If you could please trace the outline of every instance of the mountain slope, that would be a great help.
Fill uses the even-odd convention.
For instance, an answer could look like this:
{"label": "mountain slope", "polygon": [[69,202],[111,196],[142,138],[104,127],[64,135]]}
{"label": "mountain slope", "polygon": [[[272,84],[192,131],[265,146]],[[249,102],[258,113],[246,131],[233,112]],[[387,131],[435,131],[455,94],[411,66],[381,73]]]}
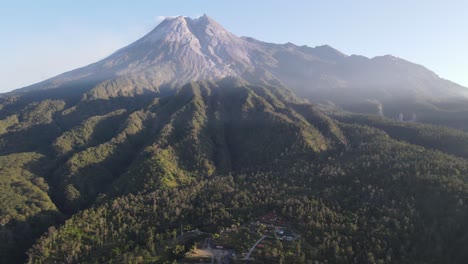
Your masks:
{"label": "mountain slope", "polygon": [[[34,167],[24,173],[9,163],[4,165],[7,170],[2,177],[4,184],[1,191],[6,195],[12,193],[21,180],[27,186],[6,200],[0,216],[4,225],[4,237],[14,231],[12,221],[22,222],[48,211],[70,215],[90,206],[123,194],[147,192],[155,190],[185,186],[222,173],[267,169],[270,161],[283,159],[287,157],[310,158],[345,144],[346,140],[337,125],[329,118],[308,105],[301,104],[285,87],[271,87],[252,85],[238,79],[229,78],[216,82],[195,82],[185,85],[173,95],[161,98],[153,96],[107,99],[83,99],[73,104],[67,97],[29,103],[14,117],[7,117],[3,133],[0,137],[0,159],[8,160],[21,155],[28,157],[34,154],[31,164],[40,158],[42,169]],[[32,238],[45,231],[47,225],[33,228],[22,235]],[[26,241],[20,245],[4,239],[2,247],[15,245],[20,250],[25,250]],[[32,210],[17,219],[15,209],[20,207],[24,210]],[[9,254],[5,249],[6,259],[13,260],[19,256]],[[33,205],[38,198],[40,206]],[[13,198],[21,202],[13,204]]]}
{"label": "mountain slope", "polygon": [[[269,210],[275,210],[285,218],[288,224],[301,234],[300,240],[292,244],[295,254],[288,254],[280,250],[277,255],[267,256],[265,263],[280,262],[301,263],[311,259],[320,263],[463,263],[467,256],[464,247],[468,242],[466,234],[468,227],[466,175],[468,171],[468,163],[464,160],[390,139],[385,133],[376,129],[354,125],[341,125],[341,129],[351,143],[346,149],[328,153],[327,159],[311,161],[288,154],[267,164],[268,168],[199,179],[193,183],[167,189],[161,189],[141,195],[125,195],[77,214],[58,230],[50,230],[29,252],[29,263],[47,263],[57,259],[66,263],[91,263],[96,260],[108,263],[134,262],[141,263],[151,261],[160,263],[183,258],[183,254],[193,248],[194,242],[206,240],[206,235],[187,235],[193,239],[184,239],[180,231],[181,227],[196,228],[208,233],[215,226],[215,230],[221,234],[232,226],[246,226],[253,230],[251,222],[259,218]],[[237,253],[246,250],[240,242],[232,246]],[[252,234],[256,241],[262,234]],[[277,242],[289,248],[288,242]]]}
{"label": "mountain slope", "polygon": [[[21,260],[21,255],[47,227],[62,220],[59,211],[70,219],[57,230],[52,227],[28,253],[30,263],[49,263],[53,260],[68,263],[91,263],[96,260],[109,263],[174,260],[181,256],[175,253],[173,234],[181,226],[190,225],[206,231],[252,221],[268,210],[276,210],[286,217],[289,224],[302,233],[299,248],[304,252],[302,258],[338,262],[371,262],[375,260],[404,263],[429,261],[461,263],[465,256],[461,249],[468,241],[464,235],[468,229],[466,176],[468,162],[464,159],[394,140],[381,130],[354,124],[359,123],[388,130],[392,137],[405,140],[404,134],[392,131],[409,126],[411,133],[421,133],[429,127],[394,122],[390,131],[385,123],[372,122],[351,117],[337,117],[344,123],[338,123],[309,104],[299,101],[284,87],[253,85],[239,79],[227,78],[217,82],[204,81],[187,84],[172,95],[163,97],[151,96],[108,99],[83,99],[71,105],[66,98],[31,103],[14,118],[9,118],[4,133],[0,137],[2,158],[8,160],[15,155],[14,142],[25,142],[17,146],[21,151],[34,152],[46,168],[28,167],[29,174],[10,172],[15,178],[41,185],[46,202],[55,204],[27,214],[31,220],[42,219],[41,225],[25,228],[24,220],[7,221],[1,235],[7,238],[19,230],[20,236],[2,241],[3,256],[11,262]],[[419,145],[465,156],[463,152],[444,148],[430,134],[421,141],[409,141]],[[16,205],[5,204],[7,211],[2,211],[2,219],[12,219],[11,209]],[[37,126],[46,131],[55,128],[47,137],[26,131],[36,131]],[[23,200],[31,200],[29,191],[15,194]],[[436,130],[450,140],[454,131]],[[300,262],[294,256],[283,256],[293,262]],[[7,250],[12,247],[18,249],[15,254]]]}

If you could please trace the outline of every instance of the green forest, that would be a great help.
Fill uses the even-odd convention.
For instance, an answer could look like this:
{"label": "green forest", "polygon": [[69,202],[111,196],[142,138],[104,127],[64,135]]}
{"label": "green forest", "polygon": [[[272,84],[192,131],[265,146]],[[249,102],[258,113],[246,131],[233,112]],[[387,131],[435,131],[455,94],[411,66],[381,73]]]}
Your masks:
{"label": "green forest", "polygon": [[224,230],[233,226],[244,227],[269,212],[274,211],[286,221],[289,228],[298,232],[298,239],[290,243],[276,240],[275,254],[267,260],[256,259],[257,263],[465,263],[468,256],[468,133],[456,128],[402,121],[376,116],[337,111],[330,114],[294,96],[285,87],[250,84],[237,79],[229,78],[216,82],[194,82],[167,96],[153,95],[126,97],[98,98],[93,91],[80,97],[73,94],[57,94],[49,97],[19,96],[0,99],[0,258],[2,263],[167,263],[182,262],[185,255],[196,247],[201,238],[181,239],[183,227],[216,237]]}

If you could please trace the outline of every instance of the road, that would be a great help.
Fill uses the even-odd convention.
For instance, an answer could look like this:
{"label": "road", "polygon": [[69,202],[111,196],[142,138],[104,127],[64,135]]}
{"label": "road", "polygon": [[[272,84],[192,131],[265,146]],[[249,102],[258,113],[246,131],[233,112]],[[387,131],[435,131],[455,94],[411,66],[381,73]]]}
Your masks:
{"label": "road", "polygon": [[252,247],[245,258],[242,260],[249,260],[250,258],[250,256],[253,251],[258,244],[266,238],[270,237],[269,236],[263,235]]}

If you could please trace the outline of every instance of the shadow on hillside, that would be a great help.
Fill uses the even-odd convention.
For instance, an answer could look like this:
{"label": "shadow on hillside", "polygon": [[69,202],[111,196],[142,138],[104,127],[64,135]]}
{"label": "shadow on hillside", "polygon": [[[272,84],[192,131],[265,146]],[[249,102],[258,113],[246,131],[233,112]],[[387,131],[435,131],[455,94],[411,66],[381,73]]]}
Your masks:
{"label": "shadow on hillside", "polygon": [[118,97],[107,99],[102,99],[86,100],[80,101],[73,105],[68,107],[61,115],[56,117],[58,122],[65,130],[77,125],[78,125],[87,119],[93,116],[104,115],[120,109],[125,109],[129,113],[130,113],[139,109],[143,109],[154,100],[158,96],[155,94],[147,94],[143,95],[139,95],[132,97]]}
{"label": "shadow on hillside", "polygon": [[67,112],[67,109],[62,112],[56,112],[53,117],[53,122],[48,124],[41,124],[29,127],[16,131],[10,131],[0,136],[0,155],[6,155],[11,153],[37,151],[42,152],[46,152],[51,150],[51,145],[56,138],[69,129],[80,124],[90,117],[107,114],[116,110],[122,109],[126,109],[129,114],[136,110],[145,108],[156,97],[147,95],[140,95],[133,97],[121,97],[109,99],[99,99],[87,101],[81,101],[72,107],[75,109],[67,114],[61,114]]}
{"label": "shadow on hillside", "polygon": [[[52,197],[57,207],[63,212],[67,214],[72,214],[78,211],[86,208],[93,204],[100,195],[105,194],[109,194],[110,190],[114,183],[121,175],[125,173],[137,157],[138,154],[148,138],[151,131],[148,127],[144,127],[134,134],[118,135],[124,131],[115,132],[114,138],[119,137],[122,139],[110,140],[101,144],[107,144],[101,149],[98,145],[94,147],[92,152],[88,153],[84,149],[80,155],[91,155],[104,156],[101,161],[80,167],[74,171],[70,171],[72,166],[65,161],[58,163],[56,168],[52,170],[50,182],[55,190]],[[78,190],[79,196],[76,200],[70,201],[66,199],[65,190],[70,183]],[[112,151],[107,152],[107,147],[111,148]],[[83,156],[80,158],[87,158]]]}
{"label": "shadow on hillside", "polygon": [[4,226],[0,226],[0,255],[1,263],[24,263],[26,259],[26,252],[35,242],[40,236],[46,232],[49,227],[63,223],[65,219],[59,212],[50,210],[51,211],[44,211],[28,218],[24,221],[13,220]]}
{"label": "shadow on hillside", "polygon": [[43,124],[30,127],[22,130],[10,132],[4,134],[0,136],[0,155],[6,155],[15,153],[26,152],[47,152],[47,151],[54,139],[60,135],[61,130],[54,122],[49,124]]}

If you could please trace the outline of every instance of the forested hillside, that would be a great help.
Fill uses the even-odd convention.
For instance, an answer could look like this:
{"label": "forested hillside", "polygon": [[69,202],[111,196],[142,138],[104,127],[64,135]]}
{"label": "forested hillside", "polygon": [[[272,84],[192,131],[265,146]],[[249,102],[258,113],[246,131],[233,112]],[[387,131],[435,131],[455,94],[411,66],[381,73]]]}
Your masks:
{"label": "forested hillside", "polygon": [[299,159],[293,155],[284,155],[264,168],[225,175],[213,175],[188,184],[137,194],[129,194],[84,211],[74,216],[59,229],[51,228],[28,253],[30,263],[49,263],[57,260],[69,263],[92,263],[97,261],[108,263],[130,263],[161,262],[182,258],[184,252],[189,250],[194,244],[176,239],[181,226],[189,226],[206,231],[248,222],[269,210],[275,210],[284,216],[301,233],[296,252],[283,251],[278,254],[275,260],[286,263],[305,263],[307,259],[323,263],[463,263],[467,256],[463,248],[468,242],[468,219],[466,175],[468,166],[465,160],[390,139],[388,135],[377,129],[355,125],[341,125],[344,133],[352,143],[339,150],[328,152],[322,156],[306,155]]}
{"label": "forested hillside", "polygon": [[[467,153],[465,149],[466,133],[458,130],[345,113],[328,116],[313,106],[298,99],[287,89],[281,86],[253,85],[239,79],[228,78],[215,82],[206,81],[187,84],[172,95],[148,94],[144,96],[105,98],[91,98],[57,94],[53,99],[27,96],[12,97],[1,102],[0,166],[1,196],[1,254],[6,263],[160,263],[181,259],[196,245],[197,237],[186,240],[180,239],[181,226],[214,235],[233,225],[242,227],[272,210],[286,219],[289,227],[299,233],[298,239],[291,243],[277,241],[274,253],[265,262],[302,263],[312,260],[322,263],[463,263],[467,256],[464,249],[468,242],[468,222]],[[241,252],[246,248],[233,245],[234,250]]]}

